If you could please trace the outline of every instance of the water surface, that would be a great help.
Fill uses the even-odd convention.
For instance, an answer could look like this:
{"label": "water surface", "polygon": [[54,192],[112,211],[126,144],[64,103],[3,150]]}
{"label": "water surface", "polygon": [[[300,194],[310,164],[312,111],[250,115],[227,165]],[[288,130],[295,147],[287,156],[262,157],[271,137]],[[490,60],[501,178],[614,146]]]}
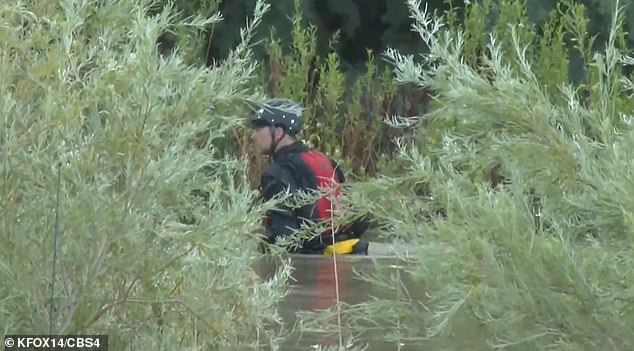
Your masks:
{"label": "water surface", "polygon": [[[421,338],[426,334],[423,325],[415,325],[425,318],[422,314],[424,303],[429,300],[429,296],[420,282],[413,281],[406,271],[408,262],[394,255],[395,246],[376,243],[371,243],[369,256],[338,256],[334,262],[333,257],[306,255],[291,256],[291,263],[294,269],[290,289],[280,308],[280,313],[289,329],[294,327],[294,333],[283,346],[280,351],[303,350],[317,350],[317,345],[328,346],[340,345],[340,330],[344,346],[351,337],[354,345],[368,351],[381,351],[438,350],[469,351],[492,350],[491,346],[485,342],[483,330],[476,322],[463,320],[453,321],[451,334],[425,341]],[[298,328],[299,315],[304,311],[314,312],[330,308],[336,310],[336,301],[355,307],[376,299],[395,301],[400,301],[402,308],[412,311],[422,311],[419,319],[418,312],[412,313],[417,317],[412,320],[400,320],[395,310],[385,306],[373,311],[389,321],[385,325],[373,322],[375,318],[363,318],[367,315],[358,309],[351,314],[345,305],[339,319],[335,313],[331,313],[331,325],[324,320]],[[374,275],[378,270],[385,278],[381,284],[371,283],[361,277]],[[266,275],[274,271],[274,265],[270,265],[262,272]],[[407,328],[396,328],[397,325],[407,324]],[[402,254],[407,248],[400,248]]]}
{"label": "water surface", "polygon": [[[338,325],[342,325],[341,332],[344,344],[352,339],[355,346],[362,346],[367,350],[398,350],[403,351],[420,349],[416,343],[408,343],[402,340],[389,340],[385,329],[359,318],[359,313],[348,318],[350,312],[341,314],[341,321],[332,313],[331,325],[328,329],[324,321],[312,325],[303,324],[304,328],[297,328],[299,319],[298,315],[303,311],[315,312],[327,309],[336,309],[336,302],[352,305],[364,303],[376,298],[382,299],[403,300],[415,304],[425,299],[425,292],[411,283],[407,286],[408,296],[402,296],[398,289],[378,287],[363,279],[362,275],[372,275],[378,268],[389,274],[403,274],[402,280],[407,280],[403,268],[406,263],[391,254],[391,247],[372,243],[369,256],[338,256],[335,261],[332,257],[309,255],[291,255],[291,263],[294,270],[292,275],[293,279],[288,295],[280,308],[280,313],[289,329],[295,326],[295,331],[281,351],[315,349],[318,344],[323,346],[340,344]],[[270,265],[262,271],[266,275],[270,274],[276,266]],[[351,323],[355,323],[356,328],[350,328]],[[327,329],[322,332],[314,329]]]}

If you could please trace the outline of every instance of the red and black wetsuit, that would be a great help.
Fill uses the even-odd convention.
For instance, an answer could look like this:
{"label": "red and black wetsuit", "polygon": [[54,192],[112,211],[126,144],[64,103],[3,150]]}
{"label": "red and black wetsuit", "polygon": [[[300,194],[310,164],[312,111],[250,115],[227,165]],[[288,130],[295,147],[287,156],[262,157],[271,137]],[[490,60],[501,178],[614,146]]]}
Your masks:
{"label": "red and black wetsuit", "polygon": [[[275,196],[288,190],[292,193],[298,190],[307,191],[316,190],[334,180],[334,187],[341,183],[345,182],[344,174],[334,161],[323,153],[309,148],[299,141],[279,149],[274,154],[270,166],[261,177],[261,193],[266,202]],[[274,243],[278,238],[291,234],[302,226],[305,218],[311,221],[320,220],[329,220],[331,204],[327,197],[322,197],[316,204],[294,209],[286,207],[281,207],[266,214],[265,225],[269,242]],[[321,254],[323,250],[332,240],[327,232],[328,240],[318,237],[304,242],[298,250],[290,250],[297,253],[306,253]],[[349,238],[350,233],[343,231],[337,231],[335,238]]]}

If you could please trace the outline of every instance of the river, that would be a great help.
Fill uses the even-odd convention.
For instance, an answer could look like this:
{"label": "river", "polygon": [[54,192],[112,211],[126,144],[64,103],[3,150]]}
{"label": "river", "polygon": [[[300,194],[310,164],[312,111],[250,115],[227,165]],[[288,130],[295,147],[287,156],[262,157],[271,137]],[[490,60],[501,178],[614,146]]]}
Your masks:
{"label": "river", "polygon": [[[419,340],[398,340],[393,325],[385,329],[380,325],[374,325],[367,319],[359,318],[360,311],[355,314],[342,313],[340,320],[332,312],[329,330],[321,331],[327,323],[323,321],[307,325],[302,328],[297,327],[298,313],[313,312],[329,308],[335,309],[337,300],[345,304],[356,305],[373,300],[374,298],[401,301],[411,307],[416,306],[420,309],[427,296],[424,288],[407,281],[404,269],[405,262],[392,255],[388,246],[373,243],[369,256],[339,256],[334,262],[332,257],[301,255],[290,257],[293,270],[291,287],[280,308],[280,314],[284,319],[287,327],[295,330],[282,347],[280,351],[303,350],[318,350],[318,345],[329,346],[346,345],[350,340],[354,346],[370,351],[446,350],[486,350],[480,342],[477,348],[472,342],[453,343],[450,336],[440,343],[434,340],[435,347],[429,348],[432,343]],[[359,273],[370,275],[378,269],[403,281],[403,289],[397,289],[398,283],[390,285],[389,281],[382,288],[359,277]],[[419,337],[424,335],[423,325],[417,333],[417,326],[408,325],[409,335]],[[337,268],[337,279],[335,280],[335,261]],[[390,313],[391,309],[386,309],[385,313]],[[351,323],[357,327],[350,328]],[[399,319],[395,315],[393,321]],[[340,342],[340,330],[342,338]],[[477,339],[477,333],[473,336]]]}

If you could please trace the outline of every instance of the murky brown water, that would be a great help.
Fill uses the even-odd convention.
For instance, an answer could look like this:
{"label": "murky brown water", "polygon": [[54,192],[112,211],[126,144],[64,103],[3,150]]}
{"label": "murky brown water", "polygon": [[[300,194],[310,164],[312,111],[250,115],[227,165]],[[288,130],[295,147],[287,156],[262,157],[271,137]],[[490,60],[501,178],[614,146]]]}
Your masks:
{"label": "murky brown water", "polygon": [[[425,318],[416,311],[421,311],[421,304],[429,299],[424,287],[408,279],[405,269],[408,263],[397,258],[393,253],[394,247],[376,243],[372,243],[369,256],[338,256],[336,262],[337,281],[336,282],[333,257],[301,255],[291,257],[294,281],[279,311],[289,329],[294,327],[294,332],[279,351],[304,350],[317,350],[320,344],[324,350],[328,346],[340,346],[339,329],[345,346],[350,341],[355,348],[370,351],[448,350],[457,351],[477,351],[492,350],[485,341],[483,330],[477,327],[477,322],[460,320],[453,321],[451,334],[429,340],[423,341],[422,337],[426,334],[423,325],[416,325]],[[400,301],[402,307],[417,317],[401,321],[394,309],[384,306],[374,310],[372,316],[367,316],[357,309],[353,314],[344,306],[339,323],[335,313],[326,316],[332,317],[330,324],[322,318],[311,324],[299,323],[299,316],[305,311],[313,312],[329,308],[336,309],[337,287],[339,292],[339,300],[348,306],[371,301],[375,299],[395,301]],[[373,275],[378,269],[386,278],[381,284],[371,283],[358,276]],[[374,323],[377,315],[391,322],[386,324]],[[274,265],[270,265],[261,272],[266,275],[274,270]],[[396,324],[407,324],[402,333],[397,332]],[[397,335],[409,335],[407,339]],[[394,280],[389,279],[390,274]]]}
{"label": "murky brown water", "polygon": [[[288,327],[297,326],[298,314],[302,311],[317,311],[336,307],[337,295],[337,287],[339,301],[348,304],[357,304],[369,301],[374,298],[398,300],[397,292],[388,288],[379,288],[359,277],[356,273],[371,274],[379,267],[397,274],[402,271],[404,263],[388,253],[383,246],[377,245],[371,248],[370,256],[339,256],[336,261],[336,274],[339,279],[335,280],[335,264],[332,257],[301,255],[291,257],[294,270],[292,275],[294,280],[288,295],[280,309],[280,313],[285,320]],[[352,338],[353,345],[360,346],[369,351],[376,350],[388,351],[393,350],[420,350],[418,343],[390,340],[380,326],[367,324],[367,328],[358,328],[359,318],[347,318],[348,314],[344,312],[341,319],[341,332],[344,345]],[[326,327],[326,321],[319,321],[311,325],[304,324],[305,328],[296,328],[296,331],[281,351],[316,349],[316,345],[335,346],[340,344],[338,320],[333,313],[332,325],[324,332],[317,332],[313,329]],[[408,286],[408,303],[416,303],[425,298],[424,289]],[[357,328],[350,328],[350,324],[353,319],[357,324]]]}

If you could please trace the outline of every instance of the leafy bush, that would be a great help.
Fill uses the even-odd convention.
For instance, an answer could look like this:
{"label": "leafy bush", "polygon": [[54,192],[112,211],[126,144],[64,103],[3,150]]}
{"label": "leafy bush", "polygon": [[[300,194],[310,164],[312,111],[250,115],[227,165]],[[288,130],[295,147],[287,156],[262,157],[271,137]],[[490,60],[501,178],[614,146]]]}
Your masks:
{"label": "leafy bush", "polygon": [[[622,21],[623,9],[617,4],[605,51],[591,52],[583,6],[563,0],[540,29],[527,21],[524,1],[471,2],[463,20],[449,13],[433,15],[421,8],[420,0],[408,0],[414,28],[430,49],[419,62],[392,49],[385,54],[394,65],[397,81],[433,90],[433,108],[422,120],[416,142],[400,144],[401,159],[408,161],[409,171],[401,176],[357,184],[357,197],[366,196],[366,204],[389,229],[383,235],[391,241],[408,243],[404,276],[426,292],[408,290],[385,268],[367,278],[400,300],[381,299],[347,310],[350,325],[368,321],[380,327],[386,337],[447,348],[486,349],[628,350],[634,346],[634,337],[631,331],[634,294],[627,282],[634,281],[632,251],[634,220],[632,169],[634,132],[631,76],[624,75],[624,66],[634,64],[623,41]],[[567,72],[570,49],[581,51],[587,73],[580,83],[574,85]],[[486,13],[492,5],[500,13],[496,22]],[[492,183],[491,169],[500,180]]]}
{"label": "leafy bush", "polygon": [[[0,329],[6,333],[89,333],[110,334],[110,349],[150,350],[208,346],[214,349],[257,348],[255,344],[275,344],[278,321],[275,305],[283,295],[287,265],[270,282],[260,282],[253,269],[261,208],[252,206],[253,194],[246,182],[246,164],[219,152],[223,137],[242,124],[237,106],[248,100],[261,98],[248,90],[257,69],[251,58],[250,36],[269,6],[259,1],[239,44],[225,61],[211,68],[188,65],[183,60],[187,39],[175,51],[158,56],[156,42],[166,30],[190,33],[220,20],[220,15],[177,21],[170,6],[149,17],[151,1],[64,2],[20,1],[0,6],[0,67],[2,158],[0,257]],[[209,194],[206,200],[192,194],[203,191]]]}

